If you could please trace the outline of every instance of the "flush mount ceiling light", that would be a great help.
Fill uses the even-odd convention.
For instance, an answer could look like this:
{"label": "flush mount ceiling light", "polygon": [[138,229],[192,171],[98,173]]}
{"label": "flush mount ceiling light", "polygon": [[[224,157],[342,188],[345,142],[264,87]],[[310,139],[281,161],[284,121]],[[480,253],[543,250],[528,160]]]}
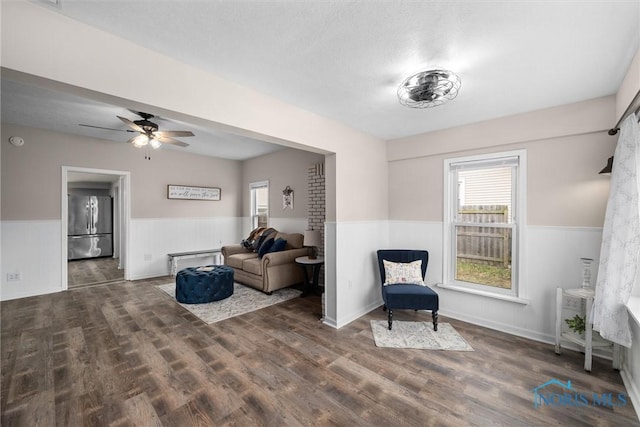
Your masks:
{"label": "flush mount ceiling light", "polygon": [[412,108],[427,108],[441,105],[457,96],[461,83],[460,78],[454,73],[447,70],[435,69],[433,70],[423,71],[410,76],[403,81],[399,87],[397,92],[398,98],[401,104]]}

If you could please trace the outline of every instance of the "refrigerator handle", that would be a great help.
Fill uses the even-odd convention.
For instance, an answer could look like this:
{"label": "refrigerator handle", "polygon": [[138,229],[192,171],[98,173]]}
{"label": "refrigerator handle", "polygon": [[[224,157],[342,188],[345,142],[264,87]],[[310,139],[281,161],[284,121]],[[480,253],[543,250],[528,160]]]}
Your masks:
{"label": "refrigerator handle", "polygon": [[98,202],[92,202],[91,205],[91,234],[95,234],[97,232],[96,227],[95,220],[96,222],[96,215],[95,215],[98,208],[97,203]]}
{"label": "refrigerator handle", "polygon": [[90,205],[91,204],[87,203],[85,212],[87,225],[87,233],[89,233],[91,232],[90,225],[90,220],[91,214]]}

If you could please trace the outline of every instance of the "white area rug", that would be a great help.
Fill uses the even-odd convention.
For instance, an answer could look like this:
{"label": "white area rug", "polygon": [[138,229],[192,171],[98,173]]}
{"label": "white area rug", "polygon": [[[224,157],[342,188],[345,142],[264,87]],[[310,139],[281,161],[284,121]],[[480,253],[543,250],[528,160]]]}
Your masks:
{"label": "white area rug", "polygon": [[206,323],[210,324],[286,301],[300,296],[302,291],[290,288],[286,288],[275,291],[270,295],[246,286],[236,283],[234,285],[234,292],[232,296],[223,300],[200,304],[183,304],[175,300],[175,283],[156,286],[161,290],[173,298],[175,302],[179,304]]}
{"label": "white area rug", "polygon": [[393,321],[392,331],[388,331],[388,324],[387,320],[371,320],[370,322],[376,346],[380,347],[405,348],[440,350],[474,351],[472,347],[466,342],[450,324],[446,323],[439,323],[437,332],[433,331],[433,324],[430,322],[421,322]]}

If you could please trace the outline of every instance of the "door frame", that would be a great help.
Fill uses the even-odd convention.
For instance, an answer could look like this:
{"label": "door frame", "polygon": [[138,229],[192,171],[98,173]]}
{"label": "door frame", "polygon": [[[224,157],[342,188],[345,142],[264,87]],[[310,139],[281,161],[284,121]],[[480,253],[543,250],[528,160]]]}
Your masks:
{"label": "door frame", "polygon": [[119,199],[118,204],[119,210],[118,215],[120,223],[119,232],[120,247],[119,260],[120,267],[124,269],[124,280],[130,280],[129,274],[130,258],[130,220],[131,214],[130,191],[130,172],[126,171],[109,170],[69,166],[62,166],[61,181],[61,290],[68,290],[68,262],[67,258],[68,244],[67,234],[68,230],[68,176],[69,172],[89,173],[114,176],[119,178]]}

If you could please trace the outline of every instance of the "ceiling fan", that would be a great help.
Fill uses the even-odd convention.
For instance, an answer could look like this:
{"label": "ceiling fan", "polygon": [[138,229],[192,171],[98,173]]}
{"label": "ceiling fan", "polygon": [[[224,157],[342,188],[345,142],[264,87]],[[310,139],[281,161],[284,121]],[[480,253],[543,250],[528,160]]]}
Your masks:
{"label": "ceiling fan", "polygon": [[130,132],[138,132],[139,134],[126,141],[139,148],[148,145],[155,149],[159,148],[164,143],[184,147],[190,146],[186,143],[178,140],[173,137],[187,137],[194,136],[193,132],[189,131],[160,131],[158,125],[150,120],[156,116],[148,113],[129,110],[141,117],[141,119],[133,121],[121,116],[115,116],[129,127],[129,129],[119,129],[83,124],[79,124],[80,126],[111,130]]}

